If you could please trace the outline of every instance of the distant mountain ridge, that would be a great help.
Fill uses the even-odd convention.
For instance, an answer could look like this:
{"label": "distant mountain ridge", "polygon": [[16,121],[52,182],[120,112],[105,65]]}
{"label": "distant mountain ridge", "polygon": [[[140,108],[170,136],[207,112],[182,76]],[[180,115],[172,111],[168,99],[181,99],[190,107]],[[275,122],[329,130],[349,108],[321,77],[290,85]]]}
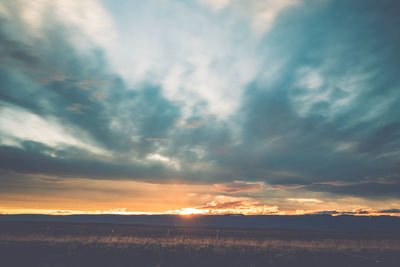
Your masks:
{"label": "distant mountain ridge", "polygon": [[400,218],[391,216],[358,216],[342,215],[338,216],[324,215],[287,215],[283,216],[271,215],[254,215],[248,216],[226,215],[197,215],[191,216],[169,215],[46,215],[24,214],[22,215],[0,215],[0,221],[13,221],[58,222],[81,223],[104,223],[125,224],[144,225],[167,226],[211,227],[230,228],[249,228],[272,229],[291,229],[314,230],[343,231],[393,231],[400,232]]}

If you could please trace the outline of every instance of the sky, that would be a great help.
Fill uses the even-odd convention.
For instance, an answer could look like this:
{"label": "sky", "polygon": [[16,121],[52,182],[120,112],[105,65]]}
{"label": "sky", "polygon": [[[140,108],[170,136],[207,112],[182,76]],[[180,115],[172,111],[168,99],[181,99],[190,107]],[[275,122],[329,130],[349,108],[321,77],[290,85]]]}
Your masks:
{"label": "sky", "polygon": [[100,0],[0,0],[0,213],[43,213],[47,214],[104,213],[139,214],[143,213],[192,214],[315,214],[400,215],[400,57],[400,3],[396,0],[153,0],[146,1]]}

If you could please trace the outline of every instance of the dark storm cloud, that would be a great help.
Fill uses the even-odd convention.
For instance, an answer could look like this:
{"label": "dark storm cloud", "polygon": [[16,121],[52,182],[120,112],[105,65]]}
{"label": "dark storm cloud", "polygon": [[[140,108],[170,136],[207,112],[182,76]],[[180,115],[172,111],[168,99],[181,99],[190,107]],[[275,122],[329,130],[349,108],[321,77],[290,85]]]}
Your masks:
{"label": "dark storm cloud", "polygon": [[132,178],[146,178],[150,170],[154,177],[163,178],[165,170],[161,164],[153,164],[150,169],[139,166],[133,164],[129,165],[120,165],[116,163],[109,163],[84,157],[85,151],[71,149],[65,150],[57,150],[43,145],[39,143],[31,142],[23,142],[23,148],[6,147],[2,147],[0,151],[1,164],[0,168],[15,172],[30,174],[46,174],[66,177],[91,178],[108,178],[112,177],[117,179]]}
{"label": "dark storm cloud", "polygon": [[307,186],[303,189],[307,190],[321,192],[321,191],[326,192],[343,195],[348,195],[375,198],[373,197],[388,198],[400,198],[400,183],[394,184],[383,184],[375,182],[369,182],[367,183],[361,183],[357,184],[340,186],[322,185],[313,185]]}
{"label": "dark storm cloud", "polygon": [[[160,84],[139,84],[132,88],[113,72],[99,47],[83,53],[68,41],[73,31],[54,22],[44,33],[45,39],[33,38],[26,42],[19,38],[16,30],[23,27],[16,21],[2,20],[0,24],[0,100],[16,107],[21,107],[43,118],[54,117],[71,129],[64,132],[77,138],[86,134],[97,145],[108,152],[108,156],[101,157],[83,149],[70,146],[57,147],[25,140],[18,140],[20,146],[2,145],[0,152],[0,169],[26,174],[50,174],[55,176],[103,179],[135,179],[158,182],[177,179],[183,182],[221,184],[224,192],[234,192],[259,188],[257,181],[277,187],[293,186],[297,189],[363,197],[400,197],[399,183],[381,183],[381,177],[392,177],[400,172],[400,98],[399,91],[400,83],[399,62],[395,55],[400,55],[399,18],[400,5],[395,1],[333,1],[317,7],[300,6],[280,17],[258,48],[259,53],[273,54],[272,63],[282,58],[285,62],[271,79],[265,79],[260,69],[260,77],[247,86],[240,108],[229,118],[229,122],[195,114],[184,122],[179,121],[182,113],[179,104],[166,100]],[[320,182],[343,181],[349,183],[341,186]],[[239,179],[243,180],[242,184],[232,182]]]}
{"label": "dark storm cloud", "polygon": [[[215,173],[205,170],[201,173],[197,173],[189,168],[184,167],[178,171],[167,167],[160,162],[154,161],[147,161],[145,164],[139,161],[135,162],[109,162],[92,157],[93,155],[83,150],[69,147],[65,150],[52,148],[36,142],[25,141],[21,144],[22,148],[0,146],[0,170],[5,170],[20,174],[31,175],[49,175],[57,177],[72,178],[117,179],[132,179],[150,182],[162,183],[171,181],[195,183],[202,180],[210,182],[217,178],[215,176],[218,171]],[[186,178],[191,176],[191,180]]]}
{"label": "dark storm cloud", "polygon": [[7,36],[5,27],[14,22],[3,23],[0,32],[0,41],[2,56],[6,64],[2,64],[0,70],[0,77],[2,88],[0,95],[2,100],[28,109],[32,112],[44,117],[51,115],[57,117],[65,123],[70,123],[83,131],[89,133],[92,138],[106,148],[120,152],[134,151],[140,154],[147,154],[152,144],[140,139],[136,142],[132,141],[132,135],[137,135],[141,138],[163,138],[179,116],[179,109],[164,99],[158,87],[150,85],[139,86],[140,91],[129,90],[118,76],[110,74],[101,52],[95,50],[84,55],[75,49],[67,42],[69,29],[57,24],[44,33],[46,37],[46,43],[42,44],[43,40],[31,39],[34,44],[26,45],[19,41],[13,39],[13,35]]}
{"label": "dark storm cloud", "polygon": [[[362,181],[367,179],[370,183],[359,183],[343,187],[312,185],[308,189],[343,194],[370,197],[378,196],[399,197],[397,185],[389,185],[376,182],[380,177],[398,173],[400,169],[394,164],[398,162],[400,143],[399,118],[400,108],[398,60],[392,55],[399,54],[400,40],[395,31],[400,24],[397,16],[391,16],[385,20],[386,15],[400,9],[399,5],[392,1],[379,6],[371,2],[366,3],[354,14],[355,3],[333,1],[322,10],[300,13],[290,18],[296,21],[303,19],[302,23],[289,23],[286,19],[283,34],[279,24],[268,36],[266,42],[276,43],[276,56],[285,58],[286,53],[290,54],[289,61],[271,81],[261,81],[250,86],[246,92],[242,112],[239,116],[242,124],[243,142],[224,164],[225,168],[233,168],[239,176],[251,179],[263,178],[267,183],[283,185],[291,184],[308,185],[321,181]],[[318,72],[322,80],[321,84],[309,79],[309,88],[298,80],[307,78],[307,73],[299,72],[303,67]],[[309,97],[302,102],[304,96]]]}

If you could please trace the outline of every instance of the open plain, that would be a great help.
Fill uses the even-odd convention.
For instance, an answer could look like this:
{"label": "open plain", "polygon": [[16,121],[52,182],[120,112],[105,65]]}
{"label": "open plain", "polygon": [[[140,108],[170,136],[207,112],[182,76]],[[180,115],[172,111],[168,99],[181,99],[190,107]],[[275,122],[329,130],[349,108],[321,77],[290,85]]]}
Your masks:
{"label": "open plain", "polygon": [[348,232],[305,230],[253,229],[202,227],[177,227],[90,223],[34,222],[0,222],[0,248],[1,266],[350,266],[397,266],[400,261],[400,234],[396,232]]}

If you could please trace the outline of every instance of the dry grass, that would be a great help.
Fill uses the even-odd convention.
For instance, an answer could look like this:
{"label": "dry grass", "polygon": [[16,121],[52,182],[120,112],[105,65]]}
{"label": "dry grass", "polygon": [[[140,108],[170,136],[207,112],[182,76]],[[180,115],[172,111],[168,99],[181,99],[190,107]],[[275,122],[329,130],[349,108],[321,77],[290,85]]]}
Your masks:
{"label": "dry grass", "polygon": [[325,232],[321,231],[235,229],[225,229],[205,228],[140,226],[124,225],[78,224],[9,223],[0,228],[0,266],[74,266],[135,266],[144,267],[148,266],[173,267],[185,266],[198,267],[227,266],[231,267],[252,266],[300,266],[349,267],[384,266],[397,267],[400,260],[400,242],[399,233]]}
{"label": "dry grass", "polygon": [[37,235],[33,234],[25,236],[4,235],[0,236],[0,241],[7,242],[30,242],[34,241],[56,243],[77,243],[85,245],[94,244],[108,244],[114,246],[125,246],[129,245],[142,246],[179,247],[183,246],[197,248],[211,247],[228,248],[250,248],[258,250],[271,249],[269,248],[279,249],[283,248],[294,249],[305,249],[314,250],[323,249],[346,250],[387,250],[400,251],[400,240],[343,240],[333,239],[311,240],[287,240],[271,239],[265,240],[239,239],[231,237],[221,238],[218,241],[214,238],[204,237],[206,238],[192,236],[188,237],[183,236],[159,238],[160,237],[142,237],[120,236],[55,236]]}

